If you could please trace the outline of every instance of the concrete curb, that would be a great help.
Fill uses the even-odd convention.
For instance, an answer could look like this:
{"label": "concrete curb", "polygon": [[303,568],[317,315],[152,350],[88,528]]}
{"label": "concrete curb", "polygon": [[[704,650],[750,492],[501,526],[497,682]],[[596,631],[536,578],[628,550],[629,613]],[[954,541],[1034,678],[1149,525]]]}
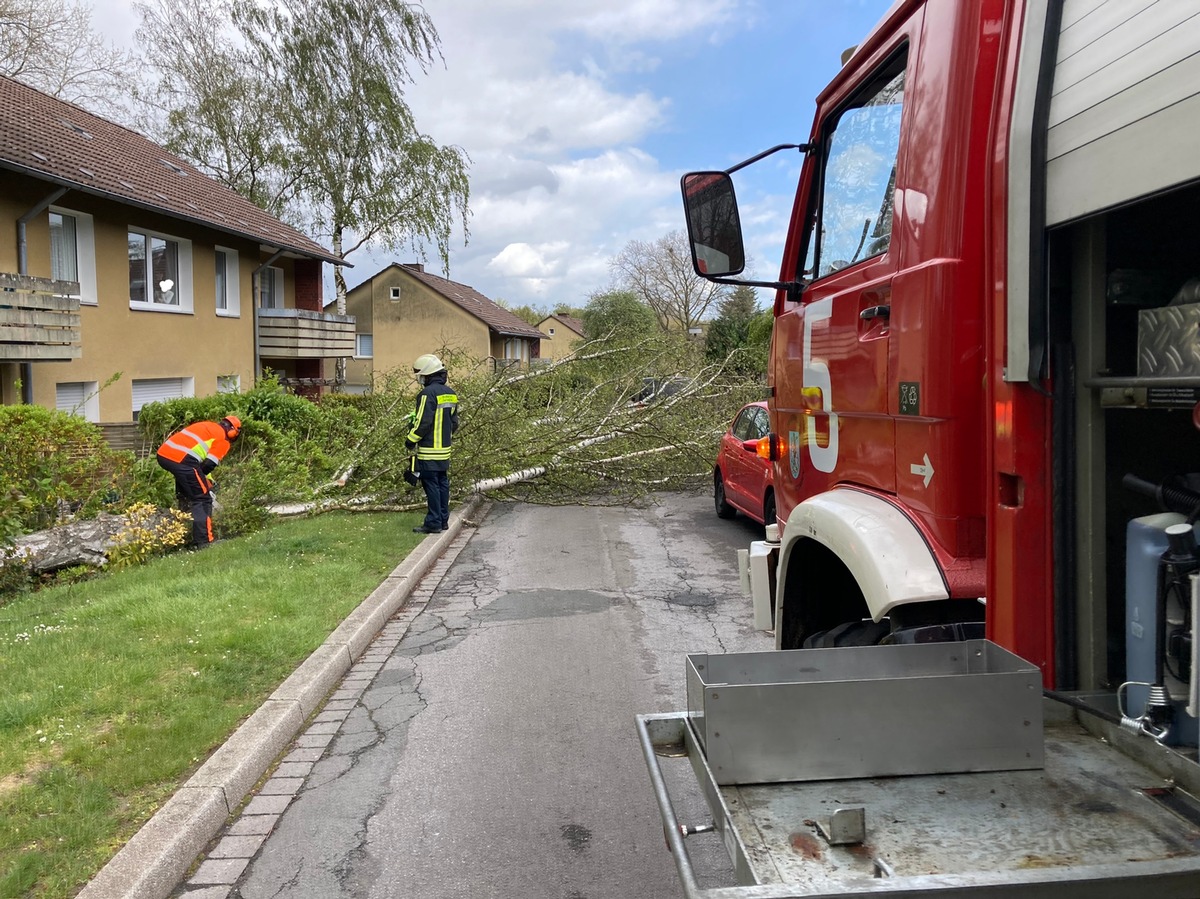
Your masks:
{"label": "concrete curb", "polygon": [[187,871],[253,787],[393,615],[463,527],[463,522],[482,505],[482,497],[476,494],[451,516],[450,528],[436,537],[424,539],[385,579],[276,690],[85,886],[77,899],[166,899],[179,884]]}

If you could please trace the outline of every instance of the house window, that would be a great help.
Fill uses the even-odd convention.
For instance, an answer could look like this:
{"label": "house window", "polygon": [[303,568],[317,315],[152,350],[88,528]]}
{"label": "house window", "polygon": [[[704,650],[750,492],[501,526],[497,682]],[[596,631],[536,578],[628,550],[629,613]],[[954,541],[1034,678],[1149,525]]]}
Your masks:
{"label": "house window", "polygon": [[259,298],[259,308],[270,309],[284,308],[283,290],[284,284],[284,274],[282,269],[267,265],[260,273]]}
{"label": "house window", "polygon": [[555,329],[553,327],[549,327],[548,330],[549,336],[553,337],[555,333]]}
{"label": "house window", "polygon": [[72,415],[79,416],[90,422],[99,421],[98,382],[61,382],[56,385],[56,410]]}
{"label": "house window", "polygon": [[218,375],[216,389],[218,393],[240,393],[240,375],[234,374]]}
{"label": "house window", "polygon": [[401,297],[401,288],[398,286],[394,286],[390,288],[390,299],[393,301],[398,301]]}
{"label": "house window", "polygon": [[228,248],[216,247],[215,252],[215,302],[217,315],[235,317],[240,314],[240,284],[238,255],[236,251]]}
{"label": "house window", "polygon": [[190,284],[190,242],[154,233],[130,229],[128,233],[130,308],[192,312]]}
{"label": "house window", "polygon": [[74,216],[51,212],[49,217],[51,242],[51,277],[56,280],[78,281],[78,260],[76,230],[76,220]]}
{"label": "house window", "polygon": [[51,206],[49,214],[51,261],[51,278],[78,282],[80,303],[96,305],[98,293],[96,283],[94,233],[92,216]]}
{"label": "house window", "polygon": [[355,358],[373,358],[373,334],[361,333],[356,335],[356,343]]}
{"label": "house window", "polygon": [[504,357],[506,360],[523,361],[528,361],[528,344],[525,340],[518,338],[509,338],[505,340],[504,349]]}
{"label": "house window", "polygon": [[177,378],[137,379],[131,382],[132,394],[132,420],[137,422],[141,409],[147,404],[185,397],[194,396],[194,380],[189,377],[179,377]]}

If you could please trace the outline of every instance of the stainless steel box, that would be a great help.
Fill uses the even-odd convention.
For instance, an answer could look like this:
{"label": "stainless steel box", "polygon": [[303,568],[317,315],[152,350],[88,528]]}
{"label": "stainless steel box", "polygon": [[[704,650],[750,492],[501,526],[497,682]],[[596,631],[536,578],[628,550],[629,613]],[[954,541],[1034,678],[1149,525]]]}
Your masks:
{"label": "stainless steel box", "polygon": [[687,657],[688,716],[718,784],[737,784],[1041,768],[1044,760],[1040,669],[987,640],[953,643],[797,650],[716,655],[694,654]]}
{"label": "stainless steel box", "polygon": [[1138,377],[1166,376],[1200,376],[1200,302],[1139,310],[1138,317],[1137,350],[1138,354],[1137,371]]}

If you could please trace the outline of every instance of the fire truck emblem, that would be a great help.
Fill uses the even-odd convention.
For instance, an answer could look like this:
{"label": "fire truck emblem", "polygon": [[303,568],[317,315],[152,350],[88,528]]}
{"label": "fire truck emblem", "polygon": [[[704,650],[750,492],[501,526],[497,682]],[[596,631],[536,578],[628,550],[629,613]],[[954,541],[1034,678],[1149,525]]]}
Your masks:
{"label": "fire truck emblem", "polygon": [[798,431],[793,430],[789,432],[788,442],[790,469],[793,479],[799,478],[800,474],[800,436]]}

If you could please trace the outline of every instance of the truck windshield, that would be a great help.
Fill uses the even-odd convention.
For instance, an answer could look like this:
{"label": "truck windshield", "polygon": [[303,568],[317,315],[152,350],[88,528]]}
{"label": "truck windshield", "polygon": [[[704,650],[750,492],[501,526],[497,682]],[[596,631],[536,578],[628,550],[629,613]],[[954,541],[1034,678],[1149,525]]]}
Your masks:
{"label": "truck windshield", "polygon": [[826,133],[821,202],[817,217],[817,239],[809,235],[803,277],[822,277],[887,251],[890,243],[905,76],[905,57],[893,58],[861,92],[858,99],[840,113],[831,131]]}

